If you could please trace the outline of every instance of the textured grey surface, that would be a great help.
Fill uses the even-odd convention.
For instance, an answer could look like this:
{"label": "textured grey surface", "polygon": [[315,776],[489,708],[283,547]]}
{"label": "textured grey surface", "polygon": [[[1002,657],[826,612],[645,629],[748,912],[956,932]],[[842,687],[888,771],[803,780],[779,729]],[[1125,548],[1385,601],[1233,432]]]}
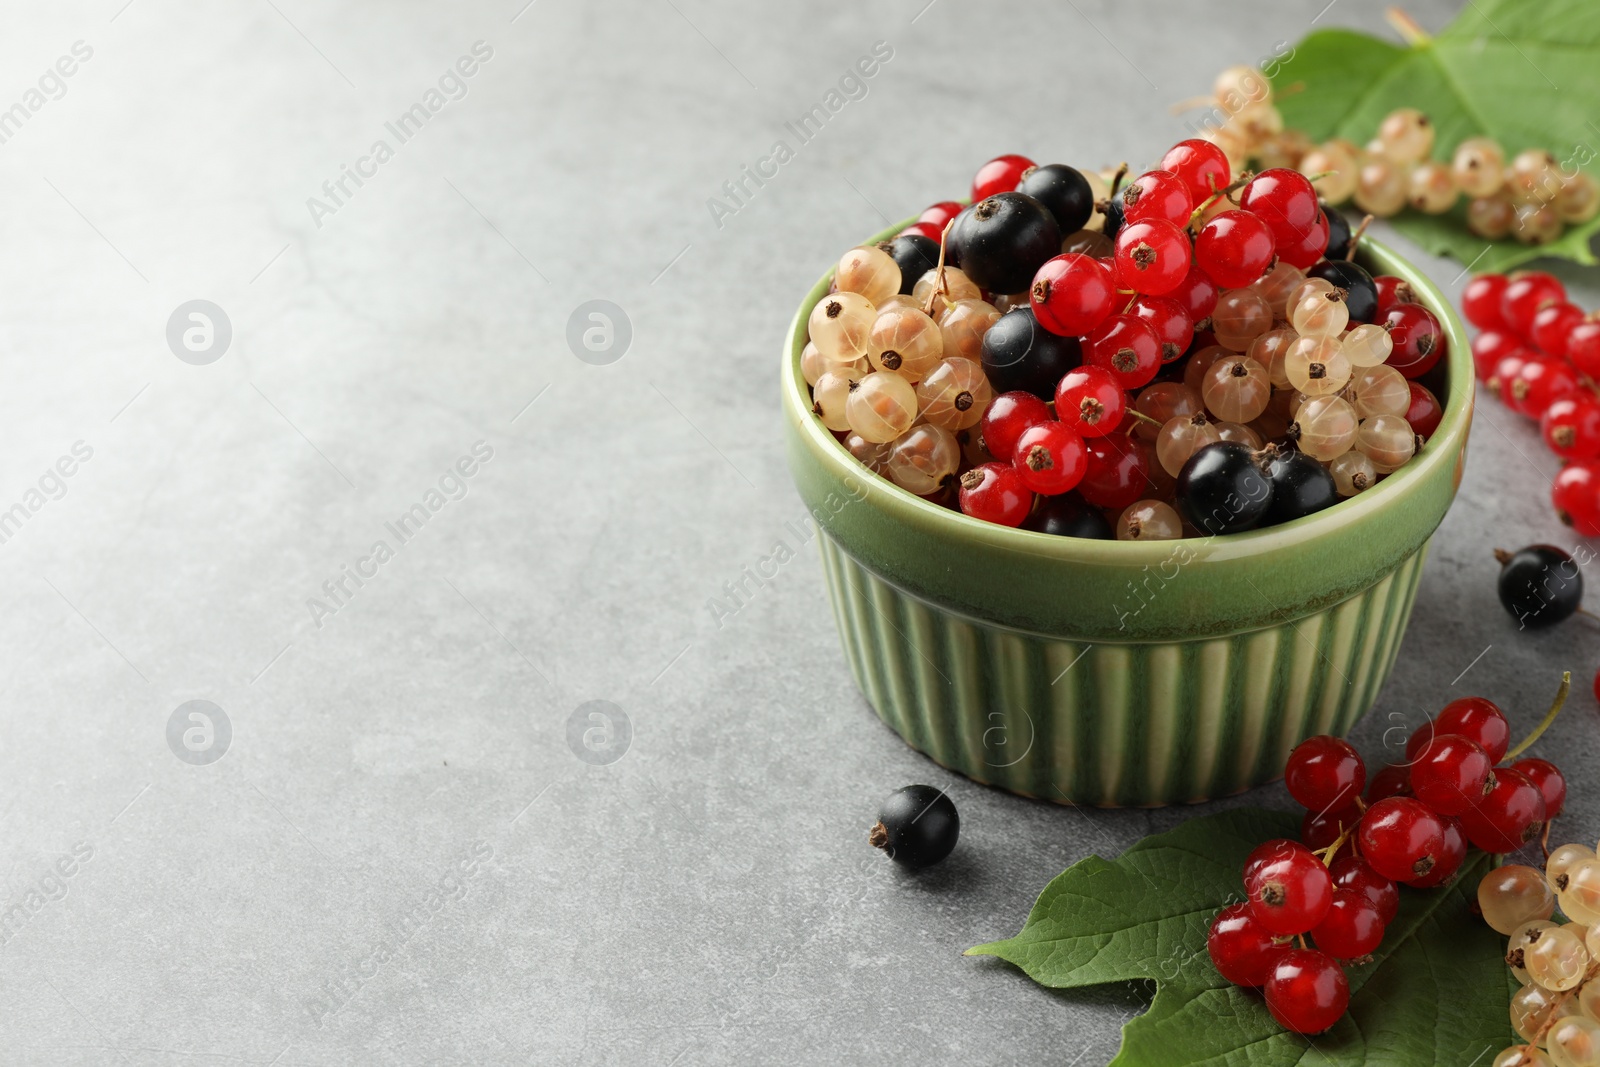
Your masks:
{"label": "textured grey surface", "polygon": [[[5,742],[0,751],[0,847],[10,919],[0,945],[0,1061],[11,1063],[1100,1063],[1112,1056],[1136,990],[1054,994],[962,949],[1014,931],[1045,881],[1090,851],[1109,855],[1192,811],[1078,812],[999,795],[940,771],[879,726],[846,675],[811,544],[719,627],[707,605],[804,517],[779,450],[774,361],[794,304],[829,260],[884,221],[961,192],[977,162],[1005,150],[1088,165],[1149,158],[1185,131],[1166,105],[1206,89],[1215,70],[1299,38],[1314,18],[1383,30],[1374,5],[1263,2],[1195,5],[1013,4],[739,5],[708,0],[346,3],[101,0],[11,6],[0,48],[6,107],[80,39],[94,54],[0,149],[7,254],[0,258],[0,510],[82,440],[94,453],[0,549]],[[1593,630],[1582,621],[1538,637],[1517,633],[1494,601],[1490,548],[1566,536],[1546,504],[1553,463],[1528,427],[1486,402],[1460,499],[1436,542],[1396,675],[1356,739],[1376,753],[1387,730],[1468,691],[1494,696],[1531,724],[1564,666],[1580,675],[1575,707],[1541,748],[1560,754],[1578,785],[1569,837],[1596,836]],[[961,848],[941,869],[908,878],[866,848],[864,834],[882,794],[918,779],[947,786],[964,814]],[[614,300],[632,320],[632,347],[609,367],[580,363],[564,341],[569,313],[588,299]],[[233,344],[209,366],[180,363],[163,337],[172,309],[200,297],[226,309]],[[580,762],[567,742],[569,715],[588,700],[611,700],[630,716],[632,748],[610,766]],[[168,718],[190,699],[219,704],[233,728],[223,759],[191,766],[168,749]],[[881,39],[894,55],[807,145],[784,132]],[[384,130],[481,39],[494,54],[404,145]],[[494,453],[406,544],[385,530],[481,441]],[[719,228],[705,202],[782,137],[795,156]],[[382,137],[395,154],[317,226],[306,201]],[[306,604],[383,538],[395,557],[320,620]],[[1423,24],[1442,25],[1452,4],[1417,3]],[[1230,803],[1285,803],[1276,787]],[[1460,267],[1428,261],[1442,283]]]}

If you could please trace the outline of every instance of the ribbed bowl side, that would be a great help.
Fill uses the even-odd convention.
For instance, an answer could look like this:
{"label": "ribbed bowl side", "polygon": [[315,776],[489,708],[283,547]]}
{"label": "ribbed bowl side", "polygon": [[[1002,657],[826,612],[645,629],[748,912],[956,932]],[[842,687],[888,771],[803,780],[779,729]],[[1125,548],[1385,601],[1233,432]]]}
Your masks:
{"label": "ribbed bowl side", "polygon": [[885,723],[934,761],[987,785],[1054,802],[1104,806],[1152,806],[1225,796],[1280,777],[1289,752],[1303,738],[1323,733],[1342,736],[1370,709],[1389,674],[1414,601],[1427,544],[1364,591],[1330,608],[1275,626],[1222,637],[1168,642],[1089,643],[1025,633],[962,617],[906,594],[856,562],[825,532],[818,539],[833,608],[847,659],[859,687]]}

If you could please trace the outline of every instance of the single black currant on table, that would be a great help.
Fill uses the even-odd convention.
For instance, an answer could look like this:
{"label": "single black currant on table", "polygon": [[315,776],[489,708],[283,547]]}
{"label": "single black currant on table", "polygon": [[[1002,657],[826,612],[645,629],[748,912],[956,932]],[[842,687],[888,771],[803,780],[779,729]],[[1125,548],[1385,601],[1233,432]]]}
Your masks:
{"label": "single black currant on table", "polygon": [[1067,235],[1083,229],[1091,217],[1094,209],[1093,191],[1086,178],[1075,168],[1062,164],[1050,164],[1033,168],[1025,173],[1016,191],[1035,198],[1048,209],[1056,221],[1061,235]]}
{"label": "single black currant on table", "polygon": [[1318,201],[1329,225],[1329,240],[1324,254],[1327,259],[1334,260],[1342,259],[1347,255],[1352,237],[1352,231],[1348,220],[1344,214],[1324,201]]}
{"label": "single black currant on table", "polygon": [[1075,493],[1066,493],[1061,495],[1040,497],[1035,509],[1023,523],[1023,528],[1054,535],[1093,539],[1114,540],[1114,530],[1101,511],[1088,505]]}
{"label": "single black currant on table", "polygon": [[1063,376],[1083,364],[1079,338],[1057,335],[1039,324],[1031,307],[1021,306],[1006,312],[983,335],[981,346],[981,365],[995,393],[1026,391],[1048,402],[1054,399],[1056,388]]}
{"label": "single black currant on table", "polygon": [[959,836],[960,820],[956,807],[944,791],[931,785],[909,785],[891,794],[883,803],[877,821],[869,831],[869,844],[884,851],[896,862],[911,868],[922,868],[934,865],[946,858],[955,847]]}
{"label": "single black currant on table", "polygon": [[1268,460],[1267,471],[1272,488],[1272,502],[1263,525],[1274,525],[1307,516],[1337,503],[1340,499],[1334,477],[1321,463],[1305,453],[1292,451],[1279,451]]}
{"label": "single black currant on table", "polygon": [[900,294],[912,294],[915,283],[927,272],[938,268],[939,244],[931,238],[918,234],[902,234],[878,246],[896,262],[901,272]]}
{"label": "single black currant on table", "polygon": [[1538,544],[1525,547],[1513,553],[1497,548],[1495,555],[1502,568],[1498,578],[1497,591],[1503,606],[1525,628],[1543,628],[1563,621],[1581,609],[1583,579],[1579,565],[1569,553],[1553,545]]}
{"label": "single black currant on table", "polygon": [[975,284],[996,294],[1016,294],[1028,290],[1039,267],[1047,260],[1060,253],[1061,234],[1054,217],[1042,203],[1030,196],[1015,191],[993,195],[966,208],[957,216],[949,231],[947,246],[961,268]]}
{"label": "single black currant on table", "polygon": [[1264,467],[1269,457],[1265,451],[1257,452],[1242,442],[1213,442],[1199,449],[1186,461],[1177,478],[1176,497],[1179,510],[1191,524],[1208,534],[1227,534],[1245,531],[1258,526],[1267,515],[1273,503],[1273,486]]}
{"label": "single black currant on table", "polygon": [[1358,264],[1344,259],[1329,259],[1316,264],[1305,273],[1308,278],[1322,278],[1337,287],[1346,290],[1346,302],[1350,323],[1365,323],[1374,321],[1377,313],[1377,287],[1371,274]]}

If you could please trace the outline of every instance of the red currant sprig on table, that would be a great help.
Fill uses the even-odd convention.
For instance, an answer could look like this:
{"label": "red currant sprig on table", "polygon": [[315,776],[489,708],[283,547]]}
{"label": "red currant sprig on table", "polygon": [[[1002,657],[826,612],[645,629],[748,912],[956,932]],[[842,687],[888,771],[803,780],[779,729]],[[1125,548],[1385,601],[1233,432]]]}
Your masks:
{"label": "red currant sprig on table", "polygon": [[[1407,747],[1408,764],[1383,768],[1368,786],[1367,768],[1357,751],[1342,739],[1323,735],[1303,741],[1290,756],[1284,773],[1287,790],[1307,810],[1299,842],[1282,839],[1265,842],[1249,855],[1242,870],[1246,901],[1224,909],[1211,924],[1207,948],[1220,974],[1237,985],[1262,988],[1269,1011],[1284,1028],[1307,1035],[1334,1025],[1348,1007],[1349,987],[1341,964],[1364,962],[1381,944],[1385,929],[1399,911],[1399,884],[1421,889],[1442,886],[1457,874],[1471,846],[1495,853],[1511,852],[1534,838],[1562,809],[1567,788],[1560,771],[1545,760],[1523,759],[1502,767],[1536,740],[1562,707],[1571,678],[1566,675],[1550,712],[1529,737],[1508,754],[1509,724],[1500,708],[1477,696],[1453,701],[1414,735]],[[1593,875],[1585,866],[1574,900],[1600,920],[1600,860],[1594,860]],[[1526,921],[1524,901],[1510,887],[1503,906],[1497,896],[1491,925],[1516,911],[1514,926]]]}

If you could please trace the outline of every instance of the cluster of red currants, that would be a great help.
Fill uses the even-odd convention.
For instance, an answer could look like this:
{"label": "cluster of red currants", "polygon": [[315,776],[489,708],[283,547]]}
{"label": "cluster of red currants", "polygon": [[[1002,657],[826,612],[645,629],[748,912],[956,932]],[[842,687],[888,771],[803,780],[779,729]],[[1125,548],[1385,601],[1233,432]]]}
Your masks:
{"label": "cluster of red currants", "polygon": [[1510,275],[1486,274],[1473,277],[1462,294],[1464,316],[1480,331],[1471,344],[1477,376],[1510,410],[1538,421],[1545,444],[1567,463],[1555,479],[1552,498],[1559,517],[1584,536],[1600,536],[1600,402],[1595,383],[1600,377],[1600,315],[1587,313],[1567,300],[1563,283],[1544,271],[1523,271]]}
{"label": "cluster of red currants", "polygon": [[1446,884],[1461,869],[1470,845],[1492,853],[1512,852],[1534,837],[1563,807],[1567,787],[1559,769],[1543,759],[1523,759],[1502,768],[1509,744],[1509,726],[1501,709],[1488,699],[1473,697],[1453,701],[1409,739],[1406,763],[1383,767],[1368,784],[1365,764],[1351,744],[1329,735],[1310,738],[1292,751],[1284,778],[1292,797],[1307,808],[1299,841],[1272,840],[1252,851],[1242,870],[1247,901],[1224,908],[1211,925],[1207,948],[1220,974],[1238,985],[1262,988],[1269,1011],[1286,1030],[1316,1034],[1333,1025],[1348,1008],[1349,984],[1340,962],[1359,963],[1378,948],[1399,907],[1399,884],[1426,889]]}

